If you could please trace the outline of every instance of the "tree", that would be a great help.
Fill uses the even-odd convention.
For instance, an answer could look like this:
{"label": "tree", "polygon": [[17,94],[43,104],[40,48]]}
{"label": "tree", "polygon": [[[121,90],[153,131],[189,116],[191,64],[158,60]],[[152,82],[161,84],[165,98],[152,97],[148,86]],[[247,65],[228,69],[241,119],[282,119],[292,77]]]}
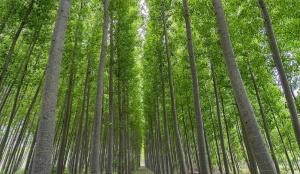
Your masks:
{"label": "tree", "polygon": [[272,25],[265,2],[262,0],[258,0],[259,6],[261,9],[262,15],[264,22],[267,36],[268,36],[270,48],[272,53],[273,59],[275,63],[280,79],[280,80],[284,93],[287,103],[293,125],[294,130],[298,145],[299,150],[300,148],[300,123],[294,99],[293,98],[292,94],[284,69],[281,59],[279,50],[275,36]]}
{"label": "tree", "polygon": [[99,174],[100,172],[100,134],[102,121],[101,123],[102,116],[103,98],[103,89],[104,71],[106,55],[107,42],[108,32],[109,19],[108,8],[108,0],[104,0],[104,14],[103,19],[102,38],[100,56],[100,61],[98,69],[97,83],[97,87],[96,102],[95,109],[94,122],[92,143],[91,160],[91,173],[95,174]]}
{"label": "tree", "polygon": [[[272,57],[273,53],[268,44],[271,40],[277,41],[276,46],[281,48],[279,56],[295,104],[300,100],[299,93],[300,88],[299,51],[298,16],[299,0],[273,1],[243,1],[227,0],[223,7],[220,0],[214,0],[215,5],[206,1],[190,0],[177,1],[157,0],[119,0],[106,2],[73,0],[71,6],[70,1],[1,0],[0,7],[0,97],[0,170],[4,173],[117,173],[121,174],[142,173],[172,174],[177,173],[254,173],[297,173],[300,168],[297,159],[300,150],[294,134],[293,124],[278,71]],[[274,36],[270,41],[267,23],[271,23],[272,18],[271,30]]]}
{"label": "tree", "polygon": [[178,153],[178,158],[180,162],[181,172],[181,173],[186,174],[187,172],[187,168],[186,164],[185,155],[183,148],[180,132],[178,124],[177,114],[176,107],[175,96],[172,73],[172,68],[170,51],[169,46],[166,20],[165,11],[165,0],[162,0],[162,12],[163,26],[164,38],[166,53],[168,68],[168,76],[170,92],[170,96],[172,112],[173,120],[173,125],[175,129],[176,145],[177,143]]}
{"label": "tree", "polygon": [[114,135],[114,104],[113,95],[114,91],[113,86],[113,75],[114,55],[113,36],[113,20],[112,16],[114,15],[111,15],[110,30],[110,53],[109,72],[109,139],[108,144],[109,142],[108,149],[108,159],[107,174],[112,174],[113,170],[113,153]]}
{"label": "tree", "polygon": [[208,173],[208,162],[206,150],[204,133],[204,129],[201,111],[199,94],[199,90],[197,72],[195,61],[194,50],[193,51],[192,35],[191,26],[189,16],[189,10],[187,0],[183,0],[184,16],[186,27],[187,40],[189,56],[190,60],[190,65],[192,78],[193,88],[194,106],[196,117],[197,122],[198,146],[200,161],[200,172],[205,174]]}
{"label": "tree", "polygon": [[49,54],[49,60],[47,69],[45,77],[45,82],[43,92],[42,101],[42,105],[40,117],[39,126],[37,134],[36,146],[33,161],[33,167],[32,172],[37,174],[42,173],[51,173],[51,159],[53,146],[55,125],[55,112],[57,101],[58,82],[59,78],[61,60],[63,47],[64,47],[64,41],[67,24],[71,3],[69,0],[61,0],[57,15],[57,18],[54,31],[52,36],[52,40],[51,47]]}
{"label": "tree", "polygon": [[213,0],[213,4],[216,17],[217,25],[219,32],[221,44],[222,47],[227,69],[233,89],[234,93],[240,112],[240,116],[243,123],[242,123],[245,127],[245,132],[247,135],[248,142],[252,143],[251,149],[253,152],[258,165],[259,169],[261,173],[277,173],[273,162],[269,153],[264,144],[260,129],[257,122],[255,118],[255,114],[246,93],[242,79],[236,63],[234,54],[228,31],[223,8],[220,0]]}

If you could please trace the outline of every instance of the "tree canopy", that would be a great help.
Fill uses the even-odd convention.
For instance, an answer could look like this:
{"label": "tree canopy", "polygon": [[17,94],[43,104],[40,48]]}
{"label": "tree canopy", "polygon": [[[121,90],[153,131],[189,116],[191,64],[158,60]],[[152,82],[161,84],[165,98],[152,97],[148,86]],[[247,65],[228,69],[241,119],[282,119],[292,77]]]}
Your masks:
{"label": "tree canopy", "polygon": [[249,173],[253,174],[296,173],[300,172],[300,123],[299,119],[300,105],[300,19],[300,0],[260,0],[252,1],[222,0],[75,0],[0,0],[0,173],[60,173],[127,174],[150,171],[156,174],[221,173]]}

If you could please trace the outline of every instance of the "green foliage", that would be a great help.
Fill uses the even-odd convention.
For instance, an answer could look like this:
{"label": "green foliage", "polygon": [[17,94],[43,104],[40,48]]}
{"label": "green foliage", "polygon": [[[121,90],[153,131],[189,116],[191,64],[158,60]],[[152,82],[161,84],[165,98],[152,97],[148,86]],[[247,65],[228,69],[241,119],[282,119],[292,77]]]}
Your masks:
{"label": "green foliage", "polygon": [[[148,0],[143,6],[137,0],[110,0],[110,21],[113,27],[114,46],[112,51],[114,55],[114,106],[115,156],[114,167],[119,165],[119,137],[124,130],[130,143],[130,152],[139,157],[147,144],[147,136],[153,121],[163,114],[162,84],[160,67],[163,67],[166,97],[167,121],[172,123],[165,45],[163,37],[162,0]],[[72,106],[67,139],[66,165],[71,166],[78,136],[85,138],[81,143],[79,152],[89,154],[95,102],[97,74],[101,46],[103,10],[102,1],[94,0],[89,1],[73,0],[64,46],[57,106],[56,111],[56,133],[53,156],[55,167],[63,127],[69,76],[74,75],[72,91]],[[223,3],[236,58],[249,98],[255,110],[259,124],[265,134],[255,91],[249,71],[250,66],[258,86],[276,154],[283,157],[282,164],[286,161],[285,153],[276,128],[277,122],[289,155],[299,153],[290,119],[290,115],[286,105],[275,66],[272,58],[259,8],[256,1],[225,0]],[[39,91],[37,99],[30,113],[30,123],[25,125],[24,120],[39,84],[43,79],[48,60],[52,34],[59,1],[45,0],[36,0],[17,41],[3,83],[0,87],[0,137],[2,137],[9,122],[18,85],[21,85],[20,95],[17,99],[17,111],[12,123],[12,130],[9,134],[9,142],[6,143],[5,150],[7,156],[12,155],[8,145],[16,146],[13,141],[19,134],[23,124],[25,131],[21,144],[16,149],[29,148],[33,140],[40,111],[42,87]],[[189,0],[193,37],[200,90],[200,95],[206,136],[213,166],[217,166],[218,162],[215,138],[218,138],[215,96],[213,89],[212,73],[209,65],[214,64],[219,94],[223,100],[222,122],[225,126],[224,115],[230,132],[223,137],[231,142],[225,141],[226,148],[232,145],[237,162],[245,163],[244,154],[238,129],[241,129],[236,106],[219,42],[211,0]],[[196,137],[196,122],[194,116],[192,84],[181,0],[166,0],[167,29],[171,54],[171,60],[179,125],[182,134],[187,129],[187,140]],[[266,0],[279,46],[285,70],[299,110],[300,106],[300,96],[296,94],[300,91],[300,37],[299,33],[300,0]],[[17,31],[23,20],[31,0],[0,0],[0,68],[4,62]],[[105,68],[103,122],[101,139],[102,145],[106,146],[108,131],[111,124],[108,117],[108,76],[109,60]],[[195,164],[196,144],[187,145],[186,138],[183,138],[185,151],[190,148],[193,160]],[[30,150],[27,149],[21,157],[21,161],[16,167],[22,171]],[[156,129],[152,131],[161,134],[163,141],[166,137],[163,124],[164,120],[161,116],[159,120],[161,132]],[[170,124],[167,128],[170,132],[172,150],[175,149],[174,129]],[[21,81],[22,71],[28,58],[29,62],[23,83]],[[31,56],[29,51],[36,37],[37,38]],[[149,14],[142,15],[141,8],[146,8]],[[107,61],[112,48],[108,45]],[[8,166],[2,160],[1,165],[2,169]],[[140,164],[137,156],[133,164]],[[79,126],[84,125],[79,135]],[[81,154],[82,159],[89,157]],[[292,161],[299,161],[298,157]],[[75,50],[76,39],[78,44]],[[74,73],[70,73],[74,67]],[[187,128],[184,127],[184,120]]]}

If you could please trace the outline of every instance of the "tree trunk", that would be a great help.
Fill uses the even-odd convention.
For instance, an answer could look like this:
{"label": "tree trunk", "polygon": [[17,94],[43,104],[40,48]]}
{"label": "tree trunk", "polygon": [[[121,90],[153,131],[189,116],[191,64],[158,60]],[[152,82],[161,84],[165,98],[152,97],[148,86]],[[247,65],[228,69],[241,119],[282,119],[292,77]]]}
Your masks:
{"label": "tree trunk", "polygon": [[161,159],[162,151],[162,141],[160,125],[160,121],[161,121],[160,117],[160,113],[159,100],[157,96],[156,107],[156,116],[157,114],[156,123],[156,129],[157,133],[156,131],[157,137],[156,135],[157,143],[157,157],[158,169],[159,169],[157,173],[158,174],[159,174],[163,173],[162,168],[163,168],[163,164],[161,160],[159,159]]}
{"label": "tree trunk", "polygon": [[227,155],[225,146],[224,135],[223,130],[221,117],[220,104],[218,91],[217,86],[216,77],[214,69],[214,66],[212,62],[210,62],[212,78],[213,80],[213,87],[215,95],[216,109],[217,116],[218,120],[219,133],[219,137],[221,145],[222,152],[223,156],[223,160],[225,169],[225,173],[228,174],[229,174],[229,167],[227,159]]}
{"label": "tree trunk", "polygon": [[78,125],[79,128],[78,129],[75,147],[76,154],[75,155],[74,164],[73,169],[74,167],[74,173],[78,173],[76,172],[82,173],[82,167],[84,155],[85,147],[84,147],[86,135],[86,127],[83,131],[85,111],[87,106],[87,96],[88,86],[90,66],[90,62],[88,59],[88,63],[86,71],[84,83],[83,96],[80,114]]}
{"label": "tree trunk", "polygon": [[107,42],[108,32],[109,19],[108,8],[108,0],[104,0],[104,14],[102,42],[101,46],[100,61],[98,69],[97,86],[96,102],[95,109],[94,121],[93,132],[92,144],[91,159],[91,171],[89,171],[93,174],[99,174],[100,172],[100,138],[101,132],[100,134],[101,128],[102,111],[103,89],[104,71],[106,55]]}
{"label": "tree trunk", "polygon": [[213,135],[216,146],[217,157],[219,172],[222,174],[223,174],[223,169],[222,169],[220,153],[219,146],[217,138],[216,128],[214,122],[212,109],[212,105],[211,100],[209,100],[210,104],[209,109],[210,113],[209,116],[210,114],[210,119],[212,123],[213,131]]}
{"label": "tree trunk", "polygon": [[168,127],[169,124],[168,123],[167,113],[165,95],[165,87],[164,70],[163,62],[161,59],[160,66],[161,84],[162,95],[162,99],[163,117],[163,125],[164,129],[165,139],[167,158],[167,174],[173,173],[173,165],[171,155],[171,150],[170,143],[171,145],[170,138],[170,133]]}
{"label": "tree trunk", "polygon": [[259,105],[260,115],[261,113],[264,128],[267,140],[267,142],[268,142],[272,157],[273,160],[276,168],[277,173],[280,174],[280,170],[279,166],[274,149],[273,144],[271,138],[270,132],[267,124],[267,120],[266,115],[264,111],[260,96],[259,90],[252,70],[249,64],[248,66],[251,78],[255,91],[257,101]]}
{"label": "tree trunk", "polygon": [[265,174],[269,173],[276,174],[275,166],[269,153],[266,147],[265,147],[263,139],[257,122],[255,116],[255,114],[246,93],[242,79],[236,63],[235,58],[228,31],[227,24],[226,24],[224,11],[220,0],[213,0],[213,4],[216,15],[218,29],[219,29],[221,44],[225,58],[225,60],[229,74],[230,79],[233,89],[235,98],[237,102],[240,112],[240,116],[243,123],[245,127],[245,132],[247,135],[247,140],[252,144],[251,148],[253,152],[259,168],[261,174]]}
{"label": "tree trunk", "polygon": [[67,140],[69,132],[69,126],[72,113],[72,105],[73,101],[72,99],[73,89],[76,73],[76,61],[78,45],[78,41],[79,23],[81,13],[79,13],[79,17],[77,23],[75,31],[74,46],[71,61],[71,66],[69,66],[69,69],[68,76],[69,74],[66,95],[65,107],[65,111],[63,116],[64,118],[62,127],[63,131],[62,138],[59,151],[59,155],[57,165],[57,171],[55,171],[59,174],[62,174],[64,171],[64,163],[66,154],[65,152]]}
{"label": "tree trunk", "polygon": [[194,127],[191,114],[191,110],[192,109],[188,108],[188,112],[189,120],[191,126],[192,138],[193,145],[195,157],[196,157],[197,167],[198,171],[200,171],[200,160],[198,155],[198,151],[195,137],[194,128]]}
{"label": "tree trunk", "polygon": [[190,61],[192,79],[193,87],[193,92],[194,106],[196,117],[198,141],[198,147],[200,162],[200,173],[204,174],[208,174],[209,173],[208,164],[207,154],[206,150],[205,141],[204,130],[204,126],[202,118],[200,102],[199,93],[198,79],[197,74],[197,70],[195,60],[194,51],[193,49],[191,25],[189,15],[189,9],[187,0],[183,0],[184,17],[186,26],[186,30],[187,40],[188,50]]}
{"label": "tree trunk", "polygon": [[168,75],[170,91],[171,103],[171,107],[173,119],[173,124],[175,132],[176,146],[177,146],[179,163],[180,163],[180,169],[182,174],[187,174],[187,168],[186,164],[185,155],[183,147],[182,140],[180,134],[180,130],[179,128],[176,107],[175,96],[173,80],[172,73],[171,55],[169,47],[168,38],[167,28],[166,24],[165,7],[165,0],[163,0],[162,5],[162,15],[164,27],[164,32],[165,46],[167,59],[168,67]]}
{"label": "tree trunk", "polygon": [[114,54],[113,35],[113,21],[111,16],[110,31],[110,54],[109,73],[109,132],[108,158],[107,174],[112,174],[113,170],[113,154],[114,136],[114,112],[113,108],[114,104],[113,95],[114,91],[113,86],[113,72],[114,58]]}
{"label": "tree trunk", "polygon": [[277,131],[280,138],[280,141],[283,146],[285,155],[287,159],[291,173],[294,174],[294,169],[291,161],[287,150],[284,142],[283,139],[282,135],[280,131],[276,120],[273,114],[272,114],[274,122],[275,122],[275,126]]}
{"label": "tree trunk", "polygon": [[[194,173],[193,163],[192,160],[191,155],[191,151],[189,139],[188,133],[187,128],[188,130],[185,119],[183,119],[183,125],[185,140],[186,142],[187,154],[190,167],[190,172],[193,173]],[[182,111],[183,113],[183,108]]]}
{"label": "tree trunk", "polygon": [[[272,107],[269,102],[267,102],[270,109],[273,121],[275,122],[275,126],[280,139],[280,143],[282,144],[284,151],[284,153],[288,162],[289,167],[291,172],[294,173],[294,170],[293,165],[290,158],[286,145],[283,139],[283,135],[281,133],[277,120],[275,117],[275,114],[272,108]],[[296,164],[298,167],[298,163],[296,159]],[[287,136],[287,137],[289,141],[289,136]],[[293,151],[291,154],[294,155]],[[291,147],[292,149],[292,146]]]}
{"label": "tree trunk", "polygon": [[266,32],[269,39],[269,42],[273,57],[280,79],[285,96],[290,114],[294,130],[298,145],[299,150],[300,148],[300,124],[296,107],[295,103],[293,99],[287,78],[283,66],[280,56],[280,54],[279,50],[273,30],[271,20],[269,16],[267,8],[265,3],[264,0],[258,0],[258,2],[262,12],[262,16],[264,20]]}
{"label": "tree trunk", "polygon": [[[22,140],[26,132],[26,129],[28,129],[28,123],[30,122],[34,122],[34,121],[30,119],[31,113],[32,115],[32,110],[33,110],[37,99],[40,92],[40,90],[43,80],[44,76],[43,76],[40,81],[37,88],[31,101],[24,117],[23,123],[20,132],[17,137],[10,157],[9,163],[10,163],[14,160],[11,159],[14,158],[17,150],[20,149],[20,145],[22,147],[24,147],[24,145],[22,145]],[[34,115],[35,117],[35,112]]]}
{"label": "tree trunk", "polygon": [[37,174],[46,174],[51,172],[51,160],[53,145],[55,125],[55,112],[57,101],[58,84],[59,78],[62,53],[64,45],[64,38],[71,4],[70,0],[61,0],[56,23],[55,28],[53,33],[48,65],[46,73],[45,85],[43,90],[42,103],[39,126],[37,136],[36,147],[33,162],[33,169],[32,173]]}
{"label": "tree trunk", "polygon": [[[28,155],[26,159],[24,171],[24,174],[31,174],[31,169],[33,157],[33,155],[35,147],[37,134],[38,127],[36,127],[36,130],[35,128],[33,139],[29,149]],[[38,122],[39,124],[39,119]]]}
{"label": "tree trunk", "polygon": [[3,84],[2,84],[6,74],[6,72],[8,68],[10,62],[13,55],[16,44],[22,31],[24,27],[28,21],[28,18],[32,11],[35,1],[36,0],[31,0],[31,1],[26,12],[24,17],[23,17],[22,21],[19,26],[18,29],[14,35],[13,39],[8,52],[5,58],[4,62],[2,66],[2,70],[0,76],[0,91],[1,89]]}
{"label": "tree trunk", "polygon": [[29,47],[26,59],[25,60],[24,65],[21,66],[21,70],[20,74],[21,74],[19,83],[18,84],[16,93],[14,99],[13,105],[9,119],[7,128],[6,129],[3,137],[1,141],[0,148],[0,158],[2,158],[3,153],[5,146],[6,145],[8,136],[9,136],[11,125],[16,115],[17,111],[18,103],[20,100],[19,96],[24,82],[27,71],[31,56],[35,46],[37,40],[39,35],[39,31],[41,30],[38,30],[34,35],[33,41],[32,42]]}
{"label": "tree trunk", "polygon": [[226,116],[224,103],[220,87],[219,89],[219,93],[221,102],[222,110],[222,111],[224,118],[225,128],[227,136],[227,140],[229,148],[230,156],[232,165],[233,173],[235,174],[237,173],[236,169],[238,169],[238,164],[235,164],[235,159],[234,150],[232,146],[232,142],[230,134],[230,130],[229,130]]}
{"label": "tree trunk", "polygon": [[[245,129],[242,122],[240,123],[242,131],[242,133],[241,133],[238,121],[236,121],[237,128],[239,137],[241,141],[240,143],[243,149],[244,149],[244,147],[242,141],[244,141],[244,144],[246,148],[246,152],[248,157],[248,161],[246,161],[248,165],[249,170],[251,174],[258,174],[257,165],[257,164],[254,158],[254,155],[251,149],[250,150],[250,146],[247,139],[246,138],[245,133]],[[247,160],[246,158],[245,156],[245,160]],[[240,115],[240,110],[239,113]]]}

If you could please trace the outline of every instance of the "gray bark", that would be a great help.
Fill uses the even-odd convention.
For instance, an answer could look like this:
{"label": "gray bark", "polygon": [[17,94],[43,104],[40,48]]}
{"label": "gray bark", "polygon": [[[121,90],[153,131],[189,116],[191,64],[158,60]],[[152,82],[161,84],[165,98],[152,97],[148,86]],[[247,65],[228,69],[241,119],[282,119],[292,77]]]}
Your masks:
{"label": "gray bark", "polygon": [[273,57],[280,79],[282,87],[284,92],[291,118],[296,138],[298,145],[299,150],[300,148],[300,123],[296,107],[294,100],[292,96],[291,90],[289,86],[288,80],[284,70],[280,55],[279,49],[276,40],[275,35],[273,31],[271,20],[265,3],[263,0],[258,0],[258,2],[262,12],[262,16],[264,20],[266,32],[269,40],[270,47]]}
{"label": "gray bark", "polygon": [[255,91],[257,101],[259,105],[259,107],[260,113],[262,117],[263,125],[265,132],[267,140],[267,142],[268,142],[272,157],[273,160],[278,174],[280,174],[280,170],[278,162],[276,156],[275,152],[271,138],[270,132],[268,127],[266,115],[262,104],[260,95],[258,87],[252,70],[250,66],[251,65],[247,65],[249,66],[249,70],[251,78]]}
{"label": "gray bark", "polygon": [[183,0],[184,17],[186,26],[187,42],[190,61],[192,79],[193,87],[193,92],[194,106],[196,117],[197,125],[198,149],[200,161],[200,173],[204,174],[208,174],[209,172],[208,165],[208,161],[205,143],[204,128],[204,126],[202,118],[201,107],[199,95],[199,88],[198,83],[197,70],[196,66],[192,40],[192,32],[190,20],[189,15],[189,9],[187,0]]}
{"label": "gray bark", "polygon": [[[113,35],[113,22],[112,22],[110,24],[110,54],[109,73],[109,137],[108,144],[109,142],[108,149],[108,159],[107,174],[112,174],[113,170],[113,153],[114,135],[114,116],[113,103],[114,105],[113,95],[114,91],[113,86],[113,72],[114,58],[114,54]],[[111,20],[112,21],[112,18]]]}
{"label": "gray bark", "polygon": [[57,102],[58,84],[59,78],[62,53],[64,45],[64,41],[68,18],[71,5],[71,0],[61,0],[59,8],[56,22],[55,27],[52,38],[51,48],[49,54],[49,60],[47,70],[46,69],[45,82],[42,98],[42,105],[41,110],[40,119],[37,136],[35,152],[33,160],[33,164],[32,173],[37,174],[50,174],[52,165],[51,164],[51,159],[53,148],[54,135],[55,127],[55,111]]}
{"label": "gray bark", "polygon": [[257,162],[260,173],[265,174],[269,173],[272,174],[276,174],[277,172],[275,166],[271,157],[267,149],[264,144],[263,138],[260,131],[258,124],[255,117],[255,114],[249,100],[236,62],[235,61],[235,57],[232,46],[226,22],[225,17],[224,11],[220,0],[213,0],[213,4],[214,8],[216,14],[217,26],[219,30],[220,39],[226,64],[234,94],[236,100],[240,111],[240,116],[244,126],[245,126],[245,131],[248,142],[251,142],[251,148],[254,154],[255,158]]}
{"label": "gray bark", "polygon": [[164,30],[164,35],[166,52],[168,67],[168,75],[170,91],[171,103],[171,107],[173,119],[173,123],[175,134],[176,143],[178,152],[178,157],[182,174],[186,174],[187,172],[187,168],[186,164],[185,155],[183,147],[182,140],[180,134],[180,128],[179,130],[177,115],[175,97],[174,87],[172,73],[171,55],[169,47],[168,38],[167,28],[166,24],[165,7],[165,1],[163,0],[162,3],[162,14]]}
{"label": "gray bark", "polygon": [[216,109],[217,116],[218,120],[219,133],[219,137],[221,145],[222,152],[224,165],[225,169],[225,173],[228,174],[229,174],[229,165],[227,159],[227,155],[225,145],[223,129],[221,117],[220,105],[218,89],[217,88],[217,84],[216,77],[213,64],[212,65],[212,61],[210,64],[211,68],[211,72],[213,81],[213,87],[215,95]]}
{"label": "gray bark", "polygon": [[169,123],[168,122],[167,113],[165,95],[165,85],[164,72],[164,68],[162,60],[161,59],[160,66],[161,84],[162,97],[162,101],[163,117],[163,123],[165,138],[166,147],[165,148],[167,159],[167,174],[172,173],[173,166],[172,161],[171,154],[171,150],[170,143],[171,145],[170,139],[170,135],[168,127]]}
{"label": "gray bark", "polygon": [[106,54],[107,43],[108,31],[109,20],[108,7],[108,0],[104,0],[104,14],[102,42],[101,46],[100,61],[98,69],[97,86],[96,102],[95,109],[94,121],[93,134],[92,141],[91,162],[91,171],[89,171],[93,174],[99,174],[100,172],[100,137],[101,133],[100,132],[102,115],[102,111],[103,103],[102,104],[103,96],[103,87],[104,73]]}

